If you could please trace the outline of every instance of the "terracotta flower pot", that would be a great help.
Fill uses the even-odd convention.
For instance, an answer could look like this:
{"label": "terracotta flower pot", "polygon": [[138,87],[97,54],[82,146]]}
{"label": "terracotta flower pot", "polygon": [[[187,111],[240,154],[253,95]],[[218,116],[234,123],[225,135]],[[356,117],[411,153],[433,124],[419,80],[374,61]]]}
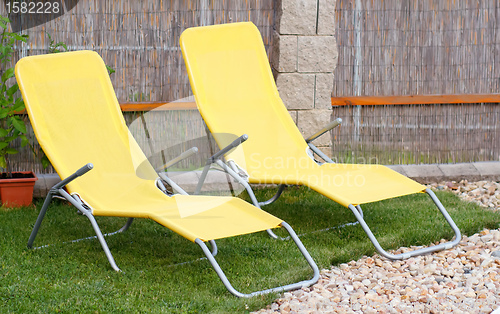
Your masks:
{"label": "terracotta flower pot", "polygon": [[16,207],[27,206],[31,204],[33,199],[33,189],[35,183],[38,179],[34,173],[29,171],[23,172],[13,172],[13,178],[7,179],[5,173],[1,173],[0,184],[0,199],[3,206],[12,207]]}

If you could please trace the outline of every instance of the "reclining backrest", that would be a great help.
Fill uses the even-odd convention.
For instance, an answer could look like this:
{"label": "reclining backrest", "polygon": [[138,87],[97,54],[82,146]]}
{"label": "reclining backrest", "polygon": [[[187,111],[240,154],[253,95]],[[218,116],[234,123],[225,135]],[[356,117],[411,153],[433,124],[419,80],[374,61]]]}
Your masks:
{"label": "reclining backrest", "polygon": [[[225,157],[229,159],[233,159],[250,173],[260,172],[264,163],[270,165],[284,156],[299,158],[304,157],[307,145],[279,96],[273,77],[260,33],[256,26],[248,22],[187,29],[181,36],[181,46],[187,67],[191,85],[199,109],[208,127],[215,137],[220,147],[227,145],[223,138],[217,137],[217,133],[231,133],[237,136],[248,133],[249,139],[236,150]],[[312,159],[303,161],[312,164]]]}
{"label": "reclining backrest", "polygon": [[104,63],[97,53],[88,50],[22,58],[16,66],[16,73],[30,119],[39,143],[60,176],[65,178],[87,163],[94,163],[94,169],[84,176],[68,184],[68,190],[86,194],[88,198],[93,197],[105,197],[111,193],[124,193],[123,187],[115,183],[127,177],[131,189],[136,184],[144,184],[144,179],[154,180],[157,175],[128,131]]}

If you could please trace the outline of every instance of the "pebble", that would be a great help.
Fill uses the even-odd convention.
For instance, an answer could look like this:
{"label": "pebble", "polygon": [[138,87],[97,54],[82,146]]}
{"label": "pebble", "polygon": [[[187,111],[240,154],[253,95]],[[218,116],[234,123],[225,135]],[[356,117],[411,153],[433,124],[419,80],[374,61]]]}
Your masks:
{"label": "pebble", "polygon": [[[378,255],[364,257],[357,261],[351,261],[321,272],[320,281],[311,287],[285,293],[271,305],[254,313],[262,314],[267,313],[490,313],[500,307],[500,229],[492,230],[486,229],[469,237],[463,236],[461,242],[455,248],[434,253],[430,255],[413,257],[402,261],[389,261]],[[486,181],[468,182],[464,180],[457,183],[456,181],[430,184],[431,188],[451,191],[464,200],[475,202],[487,210],[500,211],[500,183]],[[408,250],[408,248],[401,248],[391,253],[398,254]],[[409,249],[417,249],[422,247],[413,247]]]}
{"label": "pebble", "polygon": [[435,183],[429,184],[430,187],[440,190],[451,191],[462,199],[473,202],[484,208],[496,211],[500,210],[500,183],[498,182],[487,181],[469,182],[466,180],[457,181]]}

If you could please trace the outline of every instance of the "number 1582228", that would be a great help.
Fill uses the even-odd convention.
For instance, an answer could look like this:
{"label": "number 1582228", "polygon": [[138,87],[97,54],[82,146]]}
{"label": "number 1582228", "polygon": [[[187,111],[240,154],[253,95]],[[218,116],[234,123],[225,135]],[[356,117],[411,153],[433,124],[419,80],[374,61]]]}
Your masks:
{"label": "number 1582228", "polygon": [[34,2],[36,1],[31,2],[17,1],[7,1],[5,4],[7,13],[20,14],[54,14],[60,13],[61,8],[60,7],[60,2],[56,1],[52,2],[48,1],[49,2]]}

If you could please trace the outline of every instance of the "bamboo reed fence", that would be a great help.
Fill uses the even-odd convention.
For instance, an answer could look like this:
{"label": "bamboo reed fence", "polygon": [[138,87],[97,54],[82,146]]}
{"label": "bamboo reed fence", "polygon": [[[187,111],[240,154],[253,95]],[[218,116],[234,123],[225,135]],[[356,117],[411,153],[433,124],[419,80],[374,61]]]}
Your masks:
{"label": "bamboo reed fence", "polygon": [[[500,47],[500,8],[494,0],[476,1],[434,0],[410,1],[336,0],[336,35],[339,52],[338,66],[334,73],[333,97],[366,96],[397,96],[447,94],[497,94],[500,82],[500,58],[496,58]],[[187,27],[250,20],[257,25],[262,34],[267,51],[271,52],[277,0],[189,0],[185,1],[79,0],[60,0],[66,13],[33,28],[27,17],[18,21],[22,31],[30,36],[28,43],[19,46],[14,62],[22,56],[46,53],[49,45],[47,33],[57,42],[62,41],[72,50],[89,49],[97,51],[115,71],[111,76],[119,101],[134,109],[137,102],[168,102],[187,97],[191,94],[188,80],[178,45],[179,36]],[[344,125],[332,133],[333,157],[345,162],[376,162],[390,164],[499,160],[500,152],[498,122],[500,117],[499,106],[493,103],[470,104],[473,100],[458,104],[431,104],[360,106],[333,106],[333,115],[344,118]],[[125,112],[126,121],[140,135],[138,140],[143,149],[153,154],[162,154],[160,147],[176,148],[167,154],[174,155],[196,142],[207,152],[214,148],[203,139],[206,135],[202,120],[196,110],[174,105],[183,110],[159,111],[149,117],[140,112]],[[13,162],[18,169],[30,169],[40,173],[54,170],[43,168],[24,150]],[[141,125],[147,118],[148,137]],[[0,6],[0,14],[5,14],[5,6]]]}
{"label": "bamboo reed fence", "polygon": [[[190,0],[184,1],[172,0],[168,1],[154,0],[135,1],[131,0],[74,0],[70,1],[66,0],[63,8],[70,8],[64,14],[43,24],[28,29],[39,16],[32,14],[17,15],[12,17],[21,28],[21,32],[30,36],[27,43],[20,46],[14,62],[23,56],[47,53],[49,45],[48,33],[55,42],[64,42],[70,51],[87,49],[96,51],[102,56],[106,64],[116,71],[111,77],[119,102],[172,101],[190,96],[190,88],[179,45],[180,34],[188,27],[243,21],[252,21],[260,29],[267,51],[271,52],[275,2],[271,0]],[[6,6],[0,6],[0,15],[6,15]]]}
{"label": "bamboo reed fence", "polygon": [[[38,24],[40,16],[27,14],[21,15],[11,15],[14,28],[29,36],[28,43],[18,46],[13,63],[23,56],[48,53],[49,43],[48,33],[55,42],[64,42],[70,51],[86,49],[97,51],[103,58],[106,64],[116,71],[110,76],[119,102],[128,104],[126,108],[134,108],[133,104],[142,102],[165,103],[185,98],[191,94],[188,78],[179,45],[180,34],[188,27],[243,21],[252,21],[259,29],[270,58],[275,14],[275,0],[201,0],[171,1],[151,0],[138,1],[130,0],[58,0],[65,14],[51,16],[52,20],[42,24]],[[153,138],[166,137],[185,139],[200,139],[207,135],[198,113],[191,110],[155,112],[155,115],[163,115],[163,123],[156,125],[148,125],[150,134]],[[52,172],[53,168],[43,169],[27,148],[19,154],[11,157],[11,161],[16,169],[29,169],[39,173]],[[125,118],[132,125],[136,119],[141,119],[141,114],[127,111]],[[6,16],[6,5],[0,5],[0,14]],[[148,140],[138,140],[144,145],[142,149],[148,149]],[[37,145],[32,132],[30,136],[33,145]],[[184,146],[174,145],[175,149],[181,150]],[[170,155],[177,154],[173,150]]]}
{"label": "bamboo reed fence", "polygon": [[344,126],[333,135],[333,155],[339,158],[361,163],[371,157],[373,161],[389,164],[465,162],[489,160],[500,160],[500,131],[497,126],[500,116],[500,109],[497,103],[478,102],[474,97],[467,99],[467,94],[498,94],[500,85],[500,60],[497,56],[500,46],[500,7],[496,0],[474,1],[468,0],[460,1],[448,0],[398,1],[394,0],[378,1],[338,0],[336,12],[336,33],[339,52],[338,65],[334,73],[333,99],[354,96],[408,96],[461,94],[464,103],[415,104],[411,105],[359,106],[333,107],[334,115],[344,118]]}
{"label": "bamboo reed fence", "polygon": [[500,48],[500,7],[496,0],[473,1],[469,0],[458,1],[448,0],[399,1],[395,0],[378,1],[338,0],[336,13],[337,33],[336,32],[339,53],[338,65],[335,71],[333,96],[371,96],[449,94],[480,94],[497,93],[500,86],[500,70],[498,52]]}
{"label": "bamboo reed fence", "polygon": [[480,161],[490,161],[499,160],[500,152],[500,128],[497,123],[500,119],[500,106],[496,104],[475,103],[473,104],[432,104],[339,106],[333,107],[333,116],[343,118],[343,123],[339,130],[335,130],[333,134],[333,155],[339,162],[396,164],[449,163]]}

